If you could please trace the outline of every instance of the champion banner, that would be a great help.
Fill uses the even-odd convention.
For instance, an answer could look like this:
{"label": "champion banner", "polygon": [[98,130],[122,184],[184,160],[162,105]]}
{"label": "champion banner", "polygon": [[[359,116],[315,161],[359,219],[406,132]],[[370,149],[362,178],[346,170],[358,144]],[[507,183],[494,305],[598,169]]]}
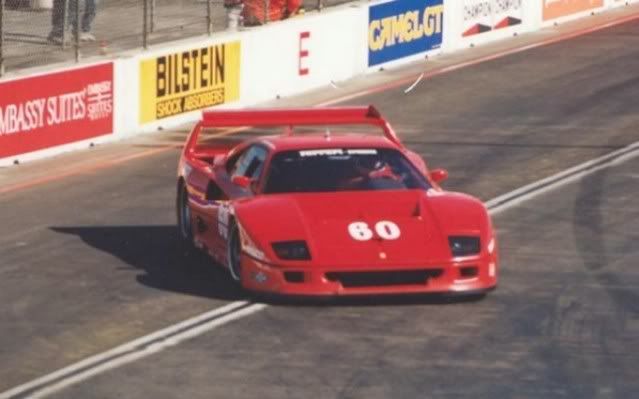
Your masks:
{"label": "champion banner", "polygon": [[113,63],[106,63],[93,66],[9,81],[0,84],[0,158],[8,157],[113,133]]}
{"label": "champion banner", "polygon": [[523,19],[522,4],[522,0],[463,0],[463,18],[464,24],[461,36],[466,37],[492,31],[497,29],[506,28],[521,24]]}

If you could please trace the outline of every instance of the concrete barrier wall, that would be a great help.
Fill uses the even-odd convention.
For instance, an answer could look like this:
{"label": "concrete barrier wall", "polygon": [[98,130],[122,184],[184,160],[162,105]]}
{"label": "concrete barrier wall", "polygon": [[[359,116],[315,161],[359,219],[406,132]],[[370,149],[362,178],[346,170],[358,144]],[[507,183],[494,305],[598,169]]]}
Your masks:
{"label": "concrete barrier wall", "polygon": [[64,151],[175,126],[197,120],[203,107],[243,107],[339,82],[361,74],[370,73],[428,57],[481,45],[634,2],[639,0],[394,0],[392,1],[356,2],[261,27],[203,37],[123,55],[114,60],[53,70],[0,81],[0,166],[48,156]]}

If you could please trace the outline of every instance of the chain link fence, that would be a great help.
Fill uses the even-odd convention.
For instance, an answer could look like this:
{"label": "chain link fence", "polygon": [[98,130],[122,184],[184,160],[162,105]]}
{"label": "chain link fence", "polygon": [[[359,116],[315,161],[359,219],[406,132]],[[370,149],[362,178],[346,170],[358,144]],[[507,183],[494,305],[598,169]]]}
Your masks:
{"label": "chain link fence", "polygon": [[[225,8],[224,0],[0,0],[0,75],[25,68],[64,62],[78,62],[84,58],[108,55],[137,48],[142,48],[161,43],[233,29],[234,20],[229,21],[228,12],[231,8]],[[301,12],[317,11],[325,7],[345,3],[353,0],[302,0]],[[239,0],[226,0],[227,4],[237,5]],[[265,10],[269,5],[269,0],[256,0],[264,2]],[[92,18],[93,5],[95,5],[95,18]],[[265,23],[275,23],[267,18]]]}

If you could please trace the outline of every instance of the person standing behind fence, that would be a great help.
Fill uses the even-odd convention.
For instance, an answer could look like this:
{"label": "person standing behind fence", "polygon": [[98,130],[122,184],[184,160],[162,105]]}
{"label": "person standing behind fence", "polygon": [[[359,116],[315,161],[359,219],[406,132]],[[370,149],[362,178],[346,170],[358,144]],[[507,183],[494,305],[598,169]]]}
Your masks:
{"label": "person standing behind fence", "polygon": [[264,24],[265,5],[268,1],[268,21],[276,21],[284,19],[296,14],[301,6],[301,0],[244,0],[244,6],[242,14],[245,26],[252,26]]}
{"label": "person standing behind fence", "polygon": [[[52,19],[52,29],[48,37],[48,41],[61,45],[63,41],[65,4],[68,5],[67,21],[69,26],[75,31],[77,23],[76,17],[79,0],[53,0]],[[96,41],[95,37],[91,32],[91,25],[96,15],[96,0],[84,0],[85,5],[84,10],[80,16],[80,41]]]}

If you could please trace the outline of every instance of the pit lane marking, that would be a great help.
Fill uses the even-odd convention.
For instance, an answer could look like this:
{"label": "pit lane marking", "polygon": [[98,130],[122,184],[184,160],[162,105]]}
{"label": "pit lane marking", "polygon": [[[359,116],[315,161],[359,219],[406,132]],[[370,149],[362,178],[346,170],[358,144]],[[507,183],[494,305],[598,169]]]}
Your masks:
{"label": "pit lane marking", "polygon": [[[217,328],[265,309],[269,305],[244,301],[236,301],[173,325],[102,353],[93,356],[47,375],[11,389],[0,394],[0,399],[33,398],[42,398],[84,381],[96,375],[141,359]],[[621,149],[583,163],[533,183],[494,198],[486,202],[490,214],[494,215],[545,193],[576,181],[603,169],[617,165],[639,156],[639,140]]]}

